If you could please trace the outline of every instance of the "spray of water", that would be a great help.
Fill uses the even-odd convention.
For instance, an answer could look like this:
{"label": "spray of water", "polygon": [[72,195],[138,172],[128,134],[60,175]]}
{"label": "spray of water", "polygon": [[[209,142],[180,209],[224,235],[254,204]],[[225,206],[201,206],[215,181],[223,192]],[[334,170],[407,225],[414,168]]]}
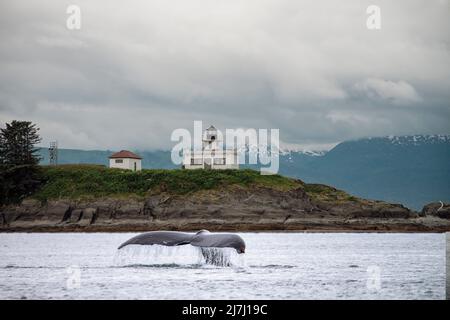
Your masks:
{"label": "spray of water", "polygon": [[235,249],[231,248],[202,248],[189,245],[177,246],[149,245],[129,245],[117,251],[114,260],[114,265],[119,266],[134,266],[138,265],[153,266],[207,266],[232,267],[245,267],[244,255],[237,253]]}
{"label": "spray of water", "polygon": [[242,266],[243,264],[243,255],[238,254],[235,249],[231,248],[200,248],[201,253],[202,257],[202,263],[210,265],[225,267]]}

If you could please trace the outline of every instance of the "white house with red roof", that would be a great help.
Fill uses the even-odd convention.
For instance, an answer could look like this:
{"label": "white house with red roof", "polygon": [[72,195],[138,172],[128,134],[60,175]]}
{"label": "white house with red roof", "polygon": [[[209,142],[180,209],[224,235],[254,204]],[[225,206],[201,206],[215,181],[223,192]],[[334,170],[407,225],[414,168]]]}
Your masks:
{"label": "white house with red roof", "polygon": [[126,150],[122,150],[118,152],[113,154],[109,157],[109,164],[110,168],[117,168],[131,170],[136,171],[140,171],[142,170],[142,166],[141,164],[142,158],[134,153]]}

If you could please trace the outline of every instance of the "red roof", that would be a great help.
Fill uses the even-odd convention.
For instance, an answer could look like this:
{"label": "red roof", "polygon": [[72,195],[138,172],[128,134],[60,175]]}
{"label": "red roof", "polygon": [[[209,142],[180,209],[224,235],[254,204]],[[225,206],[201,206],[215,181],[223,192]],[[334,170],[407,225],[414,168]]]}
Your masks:
{"label": "red roof", "polygon": [[141,157],[129,151],[125,150],[120,150],[122,151],[113,154],[108,158],[125,158],[138,159],[142,159]]}

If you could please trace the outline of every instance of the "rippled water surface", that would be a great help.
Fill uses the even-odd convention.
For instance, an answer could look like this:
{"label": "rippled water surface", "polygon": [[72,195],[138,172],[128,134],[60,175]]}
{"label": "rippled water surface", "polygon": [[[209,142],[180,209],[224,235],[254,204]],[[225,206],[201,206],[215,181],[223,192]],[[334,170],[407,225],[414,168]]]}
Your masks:
{"label": "rippled water surface", "polygon": [[[140,246],[127,247],[118,252],[116,248],[123,242],[136,234],[128,233],[64,233],[48,234],[2,233],[0,237],[0,298],[9,299],[273,299],[445,299],[445,234],[401,234],[301,233],[241,233],[247,245],[246,253],[240,256],[231,250],[220,252],[218,258],[226,267],[207,264],[200,250],[189,245],[175,248],[152,248]],[[218,252],[208,252],[209,256],[217,257]]]}

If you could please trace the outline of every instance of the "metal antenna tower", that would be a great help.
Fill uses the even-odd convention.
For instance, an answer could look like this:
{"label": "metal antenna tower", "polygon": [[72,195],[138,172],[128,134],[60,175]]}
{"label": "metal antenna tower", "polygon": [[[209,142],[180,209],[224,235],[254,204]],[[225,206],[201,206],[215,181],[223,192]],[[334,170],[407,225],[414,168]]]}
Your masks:
{"label": "metal antenna tower", "polygon": [[50,141],[49,154],[49,159],[50,165],[52,165],[56,166],[58,162],[58,148],[57,141],[52,141],[51,143]]}

